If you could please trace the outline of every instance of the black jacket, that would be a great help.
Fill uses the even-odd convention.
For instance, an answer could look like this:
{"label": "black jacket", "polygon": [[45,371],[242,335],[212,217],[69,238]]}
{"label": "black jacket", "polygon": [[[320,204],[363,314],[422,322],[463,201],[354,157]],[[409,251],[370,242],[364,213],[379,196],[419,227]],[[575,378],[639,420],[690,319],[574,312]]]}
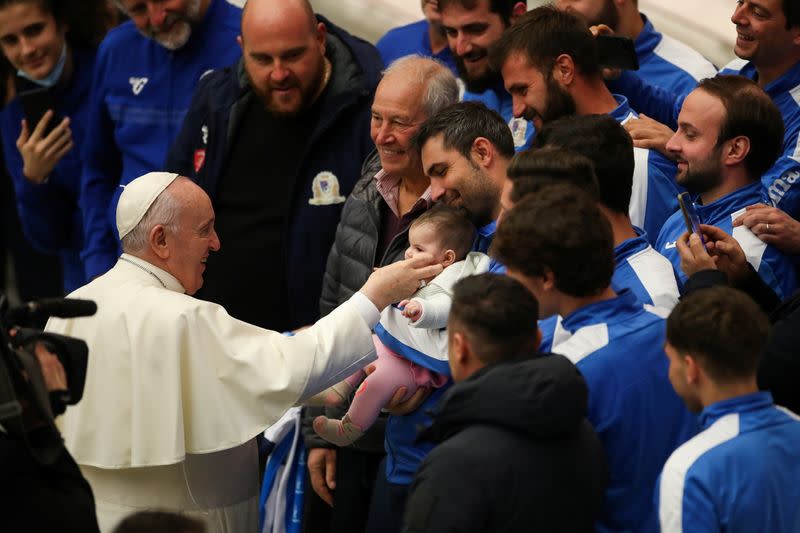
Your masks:
{"label": "black jacket", "polygon": [[412,485],[406,511],[404,531],[408,533],[431,532],[443,533],[482,532],[571,532],[590,531],[601,506],[607,478],[607,470],[602,445],[586,419],[588,392],[584,379],[574,365],[562,355],[550,355],[527,358],[484,368],[465,381],[454,386],[445,394],[434,417],[434,423],[421,437],[439,443],[423,462]]}

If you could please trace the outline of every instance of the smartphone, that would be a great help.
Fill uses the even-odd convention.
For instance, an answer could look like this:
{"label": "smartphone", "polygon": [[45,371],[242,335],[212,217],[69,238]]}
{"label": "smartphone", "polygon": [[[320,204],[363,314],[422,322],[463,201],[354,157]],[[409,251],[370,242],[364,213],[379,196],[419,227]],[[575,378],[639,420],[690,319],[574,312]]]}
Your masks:
{"label": "smartphone", "polygon": [[[21,101],[25,117],[28,123],[29,133],[33,131],[48,109],[56,110],[55,108],[50,89],[42,87],[25,91],[19,93],[19,97]],[[50,120],[44,134],[46,136],[62,121],[61,117],[54,115]]]}
{"label": "smartphone", "polygon": [[606,68],[619,68],[625,70],[639,70],[639,64],[635,49],[633,40],[627,37],[612,35],[597,35],[596,40],[598,49],[599,61],[600,66]]}
{"label": "smartphone", "polygon": [[692,200],[688,192],[682,192],[677,197],[687,230],[691,233],[694,233],[698,235],[705,246],[705,241],[700,226],[700,220]]}

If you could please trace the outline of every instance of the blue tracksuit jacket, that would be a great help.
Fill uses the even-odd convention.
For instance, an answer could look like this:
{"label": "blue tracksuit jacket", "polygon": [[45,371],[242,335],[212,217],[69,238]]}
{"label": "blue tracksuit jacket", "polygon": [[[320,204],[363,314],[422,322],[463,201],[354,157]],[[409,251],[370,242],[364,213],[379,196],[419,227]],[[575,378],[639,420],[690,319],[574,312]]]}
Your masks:
{"label": "blue tracksuit jacket", "polygon": [[647,240],[646,234],[640,228],[635,228],[639,237],[626,240],[616,246],[614,251],[615,265],[611,286],[614,291],[619,293],[626,289],[630,289],[640,303],[657,306],[670,310],[676,305],[679,297],[679,291],[673,266],[667,259],[653,249]]}
{"label": "blue tracksuit jacket", "polygon": [[639,70],[634,73],[649,83],[667,90],[679,95],[685,95],[692,91],[702,79],[715,76],[717,72],[716,67],[695,50],[689,46],[669,36],[664,35],[656,31],[652,23],[646,16],[642,15],[644,26],[638,37],[634,41],[635,50],[639,61]]}
{"label": "blue tracksuit jacket", "polygon": [[666,463],[656,487],[655,501],[658,508],[661,531],[665,533],[709,533],[713,532],[740,533],[762,532],[787,533],[800,531],[800,417],[788,410],[775,406],[770,392],[759,392],[715,403],[705,408],[699,416],[703,431],[676,450]]}
{"label": "blue tracksuit jacket", "polygon": [[676,448],[696,433],[697,418],[688,412],[668,380],[668,361],[664,353],[665,321],[650,308],[644,308],[631,291],[623,291],[616,298],[587,305],[564,318],[552,337],[544,342],[539,349],[564,355],[573,362],[585,377],[590,393],[588,418],[603,443],[608,459],[610,478],[600,518],[596,526],[597,532],[653,532],[656,519],[652,504],[654,484],[665,461]]}
{"label": "blue tracksuit jacket", "polygon": [[[38,185],[32,183],[25,178],[22,171],[23,161],[16,144],[24,114],[19,97],[12,100],[0,113],[0,134],[5,162],[13,183],[16,195],[16,203],[24,234],[33,247],[42,252],[59,255],[63,268],[64,290],[68,294],[87,282],[80,256],[83,240],[82,220],[79,201],[82,166],[80,149],[87,135],[88,102],[91,79],[97,53],[96,49],[72,48],[73,74],[66,85],[57,84],[52,90],[56,116],[60,118],[69,117],[74,146],[57,164],[46,183]],[[35,124],[29,126],[31,132]]]}
{"label": "blue tracksuit jacket", "polygon": [[[761,197],[761,184],[756,182],[723,197],[708,205],[695,205],[701,223],[716,226],[733,236],[744,250],[748,261],[763,279],[783,300],[793,293],[797,285],[796,273],[791,259],[773,246],[768,245],[756,237],[749,228],[742,226],[733,229],[732,221],[745,212],[746,207],[758,202]],[[681,286],[688,278],[680,269],[680,259],[675,242],[687,229],[681,212],[672,216],[667,222],[657,240],[656,249],[674,264]]]}
{"label": "blue tracksuit jacket", "polygon": [[115,219],[117,201],[122,189],[117,185],[124,185],[147,172],[161,170],[169,146],[179,130],[197,84],[201,77],[211,70],[232,64],[242,55],[236,39],[239,33],[241,9],[225,0],[212,0],[202,22],[195,26],[188,42],[180,49],[171,51],[140,34],[130,20],[111,31],[100,46],[92,85],[86,141],[83,148],[84,170],[82,182],[82,204],[86,239],[83,257],[88,279],[107,271],[115,262],[119,252]]}
{"label": "blue tracksuit jacket", "polygon": [[393,61],[406,55],[417,54],[428,57],[433,57],[448,66],[455,76],[458,76],[454,57],[451,50],[447,46],[437,54],[433,53],[431,46],[428,21],[424,19],[414,23],[391,29],[379,39],[375,45],[381,55],[384,65],[388,67]]}
{"label": "blue tracksuit jacket", "polygon": [[[675,182],[674,177],[676,170],[676,165],[656,151],[639,148],[634,148],[635,165],[629,214],[632,222],[635,226],[643,228],[653,244],[665,221],[678,209],[677,196],[682,190]],[[621,124],[638,116],[630,107],[626,98],[620,95],[614,95],[619,105],[609,114]]]}
{"label": "blue tracksuit jacket", "polygon": [[[761,201],[778,207],[795,217],[800,216],[800,187],[795,186],[800,176],[800,99],[797,95],[800,90],[800,63],[797,63],[784,74],[763,88],[779,109],[783,117],[785,128],[784,142],[782,154],[775,163],[761,178],[763,188]],[[626,95],[634,108],[667,125],[674,129],[685,97],[644,82],[641,78],[631,73],[624,73],[620,79],[610,84],[615,91]],[[757,81],[758,75],[756,68],[752,63],[742,60],[735,60],[721,70],[719,74],[738,74]]]}

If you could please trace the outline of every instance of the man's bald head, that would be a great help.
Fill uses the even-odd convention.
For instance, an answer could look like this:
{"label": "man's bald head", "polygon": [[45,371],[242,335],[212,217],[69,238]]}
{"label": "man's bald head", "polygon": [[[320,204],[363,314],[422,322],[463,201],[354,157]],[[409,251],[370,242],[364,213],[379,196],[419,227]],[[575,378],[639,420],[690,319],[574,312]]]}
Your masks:
{"label": "man's bald head", "polygon": [[242,13],[242,33],[244,36],[246,24],[252,24],[269,23],[275,21],[285,21],[289,19],[296,21],[304,20],[308,26],[310,32],[315,33],[318,22],[311,5],[308,0],[248,0],[245,4]]}
{"label": "man's bald head", "polygon": [[325,53],[327,32],[324,24],[318,22],[308,0],[248,0],[242,19],[242,33],[238,40],[243,52],[244,65],[252,88],[262,99],[267,110],[276,115],[293,115],[307,108],[319,95],[327,82]]}

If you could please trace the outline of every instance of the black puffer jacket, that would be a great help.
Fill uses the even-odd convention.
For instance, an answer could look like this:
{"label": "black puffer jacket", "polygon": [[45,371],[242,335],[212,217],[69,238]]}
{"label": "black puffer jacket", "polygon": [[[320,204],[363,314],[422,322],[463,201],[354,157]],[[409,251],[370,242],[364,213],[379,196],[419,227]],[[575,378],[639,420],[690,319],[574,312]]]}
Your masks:
{"label": "black puffer jacket", "polygon": [[404,230],[393,239],[382,258],[376,258],[376,250],[380,239],[382,225],[381,214],[384,201],[377,189],[374,177],[382,167],[377,151],[373,151],[364,161],[360,178],[346,202],[336,232],[334,243],[328,256],[320,303],[321,316],[325,316],[359,290],[372,272],[373,266],[381,266],[401,260],[408,245],[408,230]]}
{"label": "black puffer jacket", "polygon": [[405,529],[407,533],[526,532],[589,532],[601,507],[607,476],[603,447],[586,419],[588,391],[582,375],[569,360],[559,354],[521,359],[484,368],[465,381],[454,386],[445,394],[433,418],[433,425],[420,436],[438,443],[423,462],[413,482],[406,508]]}
{"label": "black puffer jacket", "polygon": [[[376,187],[375,176],[381,168],[380,160],[377,151],[373,151],[364,161],[360,179],[347,199],[336,232],[334,243],[328,256],[320,303],[321,316],[325,316],[359,290],[372,272],[374,266],[382,266],[401,260],[408,245],[408,228],[401,232],[393,238],[382,258],[376,258],[376,252],[381,234],[382,222],[381,218],[383,199]],[[356,449],[381,453],[384,449],[383,440],[384,436],[385,416],[381,416],[365,435],[351,446]],[[333,446],[317,436],[311,427],[312,418],[323,411],[318,408],[308,408],[306,412],[303,430],[307,447],[312,448]],[[341,419],[347,409],[325,408],[325,416]]]}

